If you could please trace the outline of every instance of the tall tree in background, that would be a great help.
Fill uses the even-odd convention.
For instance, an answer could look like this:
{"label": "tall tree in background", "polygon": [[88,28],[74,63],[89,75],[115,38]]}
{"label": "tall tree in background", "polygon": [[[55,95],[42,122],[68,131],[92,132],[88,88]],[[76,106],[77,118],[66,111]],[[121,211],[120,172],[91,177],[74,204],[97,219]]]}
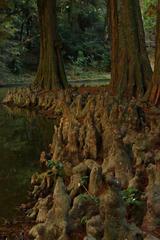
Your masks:
{"label": "tall tree in background", "polygon": [[156,104],[160,103],[160,0],[158,0],[157,15],[157,22],[156,39],[156,44],[155,61],[155,66],[153,75],[152,80],[151,86],[149,90],[149,97],[151,102],[155,104]]}
{"label": "tall tree in background", "polygon": [[0,0],[0,37],[2,38],[4,34],[4,32],[5,32],[3,28],[3,24],[2,24],[4,20],[4,15],[3,17],[5,9],[8,7],[7,1],[5,0]]}
{"label": "tall tree in background", "polygon": [[40,31],[40,57],[38,70],[37,75],[35,81],[35,86],[43,89],[64,88],[67,86],[67,82],[62,58],[61,49],[61,45],[60,40],[57,33],[56,12],[56,0],[39,0],[37,1],[39,17]]}
{"label": "tall tree in background", "polygon": [[112,85],[113,93],[121,97],[126,96],[130,98],[133,97],[139,97],[143,96],[147,88],[149,82],[151,78],[152,72],[150,64],[145,45],[145,37],[140,7],[139,0],[109,0],[109,11],[111,30],[112,52]]}

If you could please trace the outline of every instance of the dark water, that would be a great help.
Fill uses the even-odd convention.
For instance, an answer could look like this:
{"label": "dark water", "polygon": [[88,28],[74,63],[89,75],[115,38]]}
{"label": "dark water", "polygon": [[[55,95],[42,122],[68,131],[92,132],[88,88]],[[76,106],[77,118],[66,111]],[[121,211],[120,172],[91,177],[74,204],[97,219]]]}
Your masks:
{"label": "dark water", "polygon": [[[47,149],[48,145],[51,141],[54,127],[53,121],[45,118],[32,112],[26,111],[27,110],[11,109],[0,105],[0,221],[5,218],[5,219],[12,220],[18,213],[17,207],[26,200],[27,196],[27,192],[31,175],[37,170],[38,170],[39,158],[40,153],[43,149]],[[7,89],[0,89],[0,101],[5,93]]]}

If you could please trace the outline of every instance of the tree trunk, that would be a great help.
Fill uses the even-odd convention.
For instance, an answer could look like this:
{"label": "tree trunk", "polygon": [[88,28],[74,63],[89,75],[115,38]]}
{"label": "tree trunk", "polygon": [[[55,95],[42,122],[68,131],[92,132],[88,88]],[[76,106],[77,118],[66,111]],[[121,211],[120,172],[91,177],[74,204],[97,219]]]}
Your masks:
{"label": "tree trunk", "polygon": [[150,102],[154,103],[155,104],[159,104],[160,102],[160,0],[158,0],[157,17],[157,23],[156,40],[156,44],[155,61],[155,67],[152,79],[152,82],[149,91],[149,98]]}
{"label": "tree trunk", "polygon": [[152,72],[149,60],[146,49],[145,42],[145,37],[140,7],[139,0],[109,0],[110,12],[111,35],[112,45],[112,80],[111,82],[113,94],[115,94],[121,97],[126,97],[130,98],[135,97],[142,97],[146,91],[149,81],[151,78]]}
{"label": "tree trunk", "polygon": [[62,58],[61,49],[61,44],[57,34],[56,13],[56,0],[38,0],[39,24],[40,22],[40,56],[39,65],[36,78],[35,81],[35,87],[38,87],[43,89],[64,88],[67,86],[67,82]]}

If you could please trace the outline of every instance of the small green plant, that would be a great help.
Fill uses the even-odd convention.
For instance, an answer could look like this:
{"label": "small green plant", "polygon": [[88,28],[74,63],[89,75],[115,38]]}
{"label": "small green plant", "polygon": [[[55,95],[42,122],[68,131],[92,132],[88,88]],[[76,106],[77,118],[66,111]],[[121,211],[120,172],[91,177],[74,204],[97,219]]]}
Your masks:
{"label": "small green plant", "polygon": [[83,176],[82,175],[80,184],[82,185],[86,185],[88,182],[89,176]]}
{"label": "small green plant", "polygon": [[100,205],[99,204],[100,201],[98,197],[90,194],[80,194],[79,197],[80,200],[83,201],[93,201],[96,205]]}
{"label": "small green plant", "polygon": [[96,204],[97,205],[99,206],[100,203],[100,199],[98,197],[93,195],[91,198],[93,202],[94,201]]}
{"label": "small green plant", "polygon": [[132,187],[129,187],[129,188],[123,191],[122,190],[122,195],[123,199],[125,202],[127,206],[141,206],[143,204],[143,200],[142,202],[141,197],[143,193],[137,189]]}
{"label": "small green plant", "polygon": [[87,216],[83,216],[81,219],[81,223],[82,225],[86,225],[87,220],[88,220]]}
{"label": "small green plant", "polygon": [[87,185],[89,177],[90,176],[82,176],[81,179],[80,183],[78,184],[79,188],[80,186],[83,187],[86,193],[82,194],[79,195],[80,200],[83,201],[92,201],[97,205],[99,205],[99,198],[97,196],[90,194],[88,190],[85,185]]}
{"label": "small green plant", "polygon": [[78,53],[78,55],[76,60],[75,63],[74,61],[75,65],[82,67],[86,66],[87,64],[88,58],[84,56],[84,55],[83,51],[79,50]]}
{"label": "small green plant", "polygon": [[47,166],[50,170],[51,169],[54,167],[56,168],[57,172],[57,176],[64,177],[64,167],[62,163],[58,161],[57,162],[52,160],[50,160],[47,162]]}
{"label": "small green plant", "polygon": [[54,164],[55,163],[51,160],[48,160],[47,162],[47,166],[49,169],[53,168]]}

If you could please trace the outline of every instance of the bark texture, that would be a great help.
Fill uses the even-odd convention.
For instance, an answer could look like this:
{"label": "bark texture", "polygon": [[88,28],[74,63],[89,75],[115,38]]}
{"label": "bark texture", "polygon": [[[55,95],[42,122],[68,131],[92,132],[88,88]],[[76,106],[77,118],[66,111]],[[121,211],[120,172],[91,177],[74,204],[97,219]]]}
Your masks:
{"label": "bark texture", "polygon": [[56,1],[50,0],[38,0],[37,4],[38,6],[39,17],[40,29],[40,58],[39,65],[36,78],[35,81],[35,86],[43,89],[64,88],[67,86],[67,82],[62,58],[61,49],[62,48],[60,40],[57,33],[56,14]]}
{"label": "bark texture", "polygon": [[155,67],[152,79],[152,82],[150,90],[150,102],[154,103],[155,104],[159,104],[160,102],[160,0],[158,1],[157,16],[157,28],[156,45],[155,62]]}
{"label": "bark texture", "polygon": [[139,0],[132,1],[130,0],[109,0],[110,12],[111,35],[112,41],[112,89],[114,94],[118,94],[120,97],[125,96],[129,98],[135,97],[139,97],[143,96],[147,88],[149,82],[151,78],[152,72],[147,53],[145,45],[145,37],[140,7]]}

